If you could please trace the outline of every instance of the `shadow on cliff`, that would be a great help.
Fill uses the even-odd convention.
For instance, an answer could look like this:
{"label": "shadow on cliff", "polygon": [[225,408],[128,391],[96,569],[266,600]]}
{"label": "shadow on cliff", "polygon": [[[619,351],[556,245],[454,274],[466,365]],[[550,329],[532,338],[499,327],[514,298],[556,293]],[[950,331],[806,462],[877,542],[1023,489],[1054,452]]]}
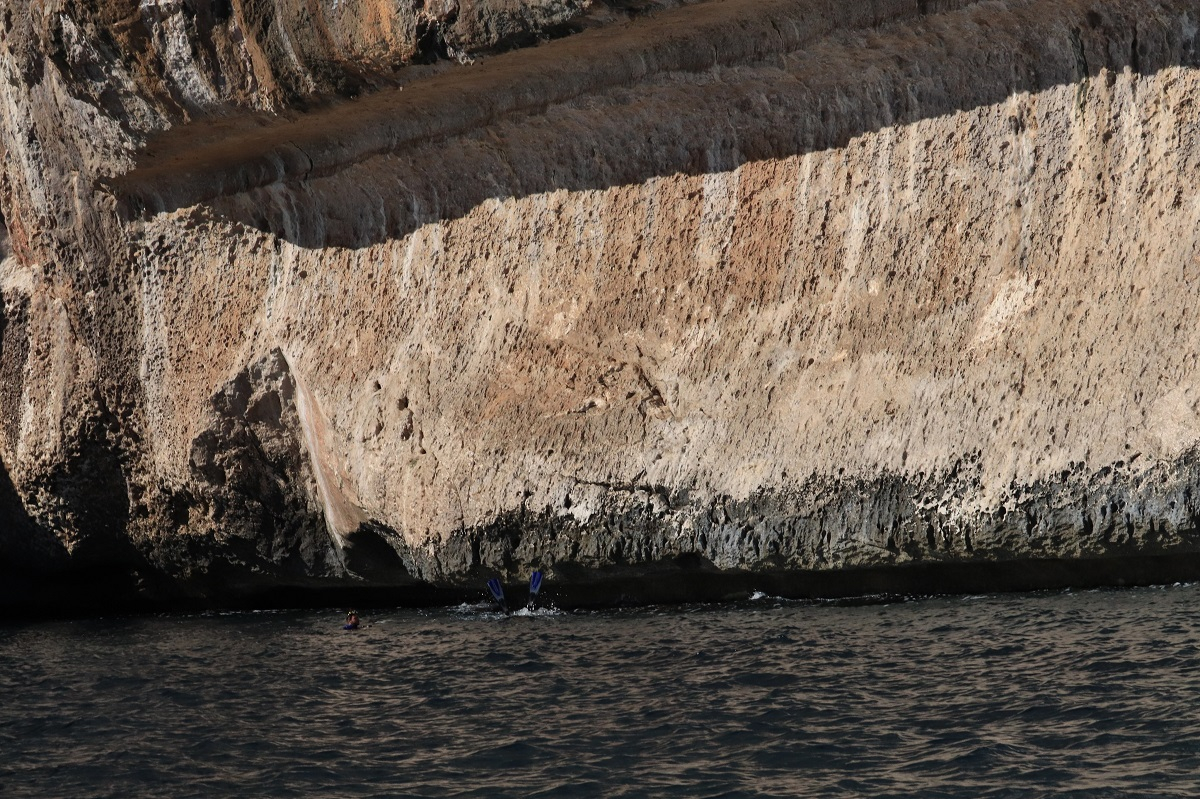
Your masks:
{"label": "shadow on cliff", "polygon": [[89,437],[82,446],[79,459],[68,468],[50,476],[44,486],[62,502],[53,510],[63,516],[62,527],[71,530],[70,549],[51,524],[31,517],[4,464],[0,458],[0,616],[40,616],[78,613],[82,609],[117,611],[140,608],[153,595],[170,589],[125,533],[128,527],[127,487],[116,452]]}
{"label": "shadow on cliff", "polygon": [[36,587],[56,565],[61,568],[66,564],[68,556],[66,550],[56,538],[42,530],[30,519],[2,460],[0,460],[0,587],[0,608],[20,604],[25,597],[36,592]]}
{"label": "shadow on cliff", "polygon": [[0,291],[0,607],[12,604],[14,600],[29,594],[38,580],[31,572],[42,573],[64,565],[67,559],[66,550],[54,536],[39,528],[31,519],[5,465],[3,452],[12,450],[17,443],[22,397],[21,375],[24,371],[29,348],[26,332],[29,303],[22,298],[6,298]]}
{"label": "shadow on cliff", "polygon": [[[862,134],[1002,103],[1016,95],[1075,85],[1075,113],[1083,116],[1097,77],[1112,82],[1124,69],[1145,76],[1173,66],[1196,66],[1198,49],[1187,3],[1109,5],[1064,1],[1053,4],[971,4],[930,15],[924,2],[888,16],[873,7],[847,23],[804,17],[804,2],[769,6],[775,15],[744,20],[742,29],[685,27],[691,9],[680,9],[656,41],[654,27],[642,30],[631,55],[621,50],[624,40],[612,32],[597,44],[582,35],[500,57],[419,83],[198,147],[180,145],[203,137],[185,127],[148,148],[137,168],[111,182],[128,218],[202,205],[203,213],[279,236],[303,247],[362,247],[407,235],[424,224],[460,218],[487,200],[639,184],[657,176],[728,171],[742,164],[840,147]],[[1014,136],[1024,131],[1027,120],[1015,109],[1007,120]],[[1107,126],[1106,118],[1084,123]]]}
{"label": "shadow on cliff", "polygon": [[[51,471],[39,473],[24,484],[26,498],[13,482],[4,455],[16,451],[20,436],[20,423],[25,404],[24,376],[30,355],[28,298],[16,291],[7,297],[0,293],[0,616],[11,614],[41,615],[87,607],[119,608],[136,606],[154,572],[126,534],[129,523],[129,489],[119,452],[113,444],[120,422],[101,402],[96,415],[84,421],[84,431],[70,449],[71,455]],[[31,517],[26,504],[48,496],[55,498],[43,506],[43,518]]]}

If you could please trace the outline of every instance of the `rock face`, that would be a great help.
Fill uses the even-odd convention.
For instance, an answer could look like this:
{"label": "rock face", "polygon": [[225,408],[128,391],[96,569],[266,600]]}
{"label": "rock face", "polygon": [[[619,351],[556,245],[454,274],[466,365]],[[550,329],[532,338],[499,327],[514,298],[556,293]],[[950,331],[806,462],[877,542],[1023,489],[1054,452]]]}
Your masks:
{"label": "rock face", "polygon": [[963,590],[1200,575],[1200,335],[1192,318],[1200,295],[1200,4],[1178,0],[827,3],[822,0],[728,0],[632,7],[550,2],[332,0],[41,0],[7,3],[0,14],[1,247],[0,299],[0,602],[10,609],[54,601],[260,601],[273,590],[392,589],[415,601],[543,566],[563,602],[716,597],[757,587],[793,594]]}

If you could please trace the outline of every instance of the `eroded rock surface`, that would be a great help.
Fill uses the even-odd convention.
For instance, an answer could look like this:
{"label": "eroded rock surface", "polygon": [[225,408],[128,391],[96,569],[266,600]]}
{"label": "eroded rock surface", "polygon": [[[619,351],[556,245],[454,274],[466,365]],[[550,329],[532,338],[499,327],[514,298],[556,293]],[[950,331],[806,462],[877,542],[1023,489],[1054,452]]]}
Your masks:
{"label": "eroded rock surface", "polygon": [[1196,2],[887,1],[843,7],[813,0],[639,4],[229,0],[42,0],[3,8],[0,87],[3,145],[0,364],[0,546],[9,607],[86,583],[127,599],[234,601],[282,588],[471,589],[496,572],[513,581],[542,566],[564,601],[714,597],[760,585],[791,594],[1010,587],[1185,577],[1196,571],[1200,408],[1194,311],[1200,290],[1200,45]]}

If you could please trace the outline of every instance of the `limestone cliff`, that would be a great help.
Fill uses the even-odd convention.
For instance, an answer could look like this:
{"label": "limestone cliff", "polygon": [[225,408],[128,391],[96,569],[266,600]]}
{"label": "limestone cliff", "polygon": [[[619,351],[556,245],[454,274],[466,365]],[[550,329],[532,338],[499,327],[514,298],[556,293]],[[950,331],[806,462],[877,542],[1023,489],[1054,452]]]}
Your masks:
{"label": "limestone cliff", "polygon": [[0,11],[0,203],[4,224],[0,273],[0,602],[13,607],[67,590],[107,590],[110,601],[191,597],[226,603],[278,588],[392,587],[415,599],[544,566],[564,601],[707,597],[756,586],[796,594],[1015,587],[1200,575],[1200,330],[1190,318],[1200,296],[1200,4],[1181,0],[885,0],[845,6],[820,0],[716,0],[642,5],[462,0],[7,0]]}

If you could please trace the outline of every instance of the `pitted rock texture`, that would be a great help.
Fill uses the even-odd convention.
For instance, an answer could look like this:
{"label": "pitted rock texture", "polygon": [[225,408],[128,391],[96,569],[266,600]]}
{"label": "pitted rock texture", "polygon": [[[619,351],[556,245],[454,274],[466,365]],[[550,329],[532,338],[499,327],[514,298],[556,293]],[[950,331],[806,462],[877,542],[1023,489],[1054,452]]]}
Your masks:
{"label": "pitted rock texture", "polygon": [[640,13],[578,5],[402,5],[379,2],[73,3],[44,1],[4,15],[3,327],[0,331],[0,512],[14,521],[0,542],[10,574],[118,573],[133,596],[226,598],[278,586],[473,586],[492,573],[514,580],[540,566],[562,587],[611,585],[618,598],[706,595],[705,580],[804,591],[785,577],[962,564],[1016,563],[996,585],[1022,585],[1020,564],[1194,556],[1200,403],[1193,314],[1200,276],[1199,8],[1194,2],[882,2],[847,8],[816,2],[714,0]]}

